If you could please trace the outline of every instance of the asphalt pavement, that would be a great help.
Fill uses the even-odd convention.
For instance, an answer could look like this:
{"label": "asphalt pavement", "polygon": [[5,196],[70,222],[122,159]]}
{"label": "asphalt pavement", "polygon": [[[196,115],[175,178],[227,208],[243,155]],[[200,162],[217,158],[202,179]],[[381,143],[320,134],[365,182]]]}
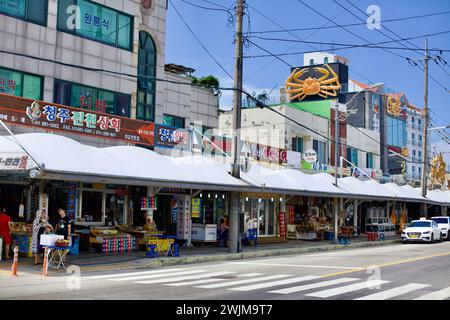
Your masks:
{"label": "asphalt pavement", "polygon": [[346,300],[360,299],[381,300],[397,299],[402,300],[426,299],[439,300],[450,299],[450,242],[429,244],[405,244],[334,251],[322,253],[309,253],[253,259],[182,265],[145,269],[132,269],[111,271],[82,272],[75,266],[69,268],[67,273],[49,277],[43,277],[34,275],[14,277],[0,274],[0,299],[124,299],[227,300],[321,300],[325,299]]}

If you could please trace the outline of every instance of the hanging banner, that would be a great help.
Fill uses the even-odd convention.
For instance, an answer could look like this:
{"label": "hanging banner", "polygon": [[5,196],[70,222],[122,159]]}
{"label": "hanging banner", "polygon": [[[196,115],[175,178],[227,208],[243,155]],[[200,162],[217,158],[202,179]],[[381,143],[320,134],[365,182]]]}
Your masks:
{"label": "hanging banner", "polygon": [[192,201],[192,218],[200,218],[201,210],[201,198],[193,198]]}
{"label": "hanging banner", "polygon": [[0,170],[26,170],[32,167],[33,166],[33,162],[32,161],[27,155],[18,153],[4,153],[0,152]]}
{"label": "hanging banner", "polygon": [[130,143],[136,143],[154,147],[154,123],[138,120],[92,111],[29,99],[4,94],[0,94],[0,119],[9,124],[37,128],[49,131],[57,131],[61,132],[95,137],[105,139],[119,140]]}
{"label": "hanging banner", "polygon": [[288,212],[289,225],[290,224],[294,224],[295,218],[295,210],[294,206],[287,206]]}
{"label": "hanging banner", "polygon": [[191,232],[191,207],[190,196],[176,196],[178,213],[177,218],[177,239],[186,240],[190,238]]}
{"label": "hanging banner", "polygon": [[278,216],[279,226],[279,233],[280,237],[286,237],[287,233],[286,232],[286,223],[285,216],[286,216],[285,212],[279,212]]}
{"label": "hanging banner", "polygon": [[67,213],[69,217],[71,220],[75,220],[76,212],[76,184],[72,184],[68,186],[68,190],[67,197],[68,195],[67,206]]}
{"label": "hanging banner", "polygon": [[281,149],[269,146],[251,142],[245,141],[243,146],[244,154],[248,155],[258,161],[268,162],[273,163],[285,164],[288,162],[287,155],[287,149]]}

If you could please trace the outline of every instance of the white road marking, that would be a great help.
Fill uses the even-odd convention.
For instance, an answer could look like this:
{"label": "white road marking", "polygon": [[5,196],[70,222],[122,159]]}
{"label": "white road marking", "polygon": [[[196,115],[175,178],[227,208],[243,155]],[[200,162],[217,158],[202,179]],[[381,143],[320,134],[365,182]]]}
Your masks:
{"label": "white road marking", "polygon": [[405,285],[395,288],[383,291],[355,299],[356,300],[385,300],[396,297],[400,295],[404,294],[430,286],[429,284],[410,283],[410,284]]}
{"label": "white road marking", "polygon": [[199,279],[229,274],[233,273],[235,272],[229,271],[222,271],[220,272],[205,273],[198,275],[192,275],[177,277],[171,278],[173,277],[162,279],[158,279],[146,281],[142,281],[136,282],[134,283],[144,284],[163,283],[167,283],[180,281],[189,280]]}
{"label": "white road marking", "polygon": [[326,298],[331,297],[339,295],[346,293],[364,289],[369,289],[369,283],[373,286],[377,286],[383,284],[388,283],[391,281],[379,280],[370,281],[370,282],[366,281],[350,285],[340,287],[321,291],[316,292],[308,294],[305,295],[308,296]]}
{"label": "white road marking", "polygon": [[111,278],[117,278],[131,276],[137,275],[152,274],[153,274],[176,271],[185,270],[185,268],[178,268],[174,269],[157,270],[149,271],[143,271],[139,272],[125,273],[111,274],[105,275],[93,276],[83,277],[83,279],[88,279],[93,280]]}
{"label": "white road marking", "polygon": [[235,291],[249,291],[254,290],[271,287],[301,282],[316,279],[321,277],[319,276],[304,276],[302,277],[298,277],[281,280],[269,282],[258,284],[252,285],[233,288],[228,289],[228,290]]}
{"label": "white road marking", "polygon": [[278,290],[271,291],[267,291],[270,293],[287,294],[294,293],[302,291],[329,286],[337,284],[345,283],[360,280],[359,278],[341,278],[337,279],[331,280],[306,285],[296,286]]}
{"label": "white road marking", "polygon": [[426,294],[415,299],[413,300],[443,300],[449,298],[450,298],[450,287],[447,287],[447,288]]}
{"label": "white road marking", "polygon": [[[181,286],[198,284],[209,283],[220,282],[225,280],[227,279],[215,278],[217,279],[211,278],[213,279],[206,279],[193,281],[189,281],[177,283],[172,283],[166,285],[170,286]],[[265,275],[262,273],[249,273],[245,274],[243,274],[236,276],[245,278],[257,276],[261,275]]]}
{"label": "white road marking", "polygon": [[254,262],[235,262],[232,264],[249,265],[256,265],[271,266],[292,267],[313,268],[335,269],[356,269],[354,270],[360,269],[364,269],[360,267],[338,266],[316,265],[311,265],[291,264],[272,263]]}
{"label": "white road marking", "polygon": [[289,275],[282,274],[278,275],[275,275],[263,277],[249,279],[243,280],[239,280],[231,281],[215,284],[206,285],[202,286],[197,286],[197,288],[208,288],[208,289],[225,287],[230,286],[248,283],[258,282],[260,281],[277,279],[284,278],[292,276],[293,275]]}
{"label": "white road marking", "polygon": [[192,274],[204,272],[206,272],[206,270],[186,270],[188,271],[183,271],[171,273],[159,274],[144,275],[140,276],[131,277],[115,279],[110,279],[111,281],[115,281],[119,282],[124,281],[132,281],[144,279],[158,278],[165,277],[169,279],[170,277],[174,276]]}

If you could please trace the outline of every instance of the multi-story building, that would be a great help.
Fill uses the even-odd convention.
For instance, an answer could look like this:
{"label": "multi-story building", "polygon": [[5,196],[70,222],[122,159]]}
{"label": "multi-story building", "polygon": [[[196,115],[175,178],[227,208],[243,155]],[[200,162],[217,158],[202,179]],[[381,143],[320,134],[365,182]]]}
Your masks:
{"label": "multi-story building", "polygon": [[[97,118],[103,115],[118,116],[137,120],[149,123],[164,125],[172,128],[189,128],[192,122],[209,127],[217,126],[218,112],[218,102],[211,90],[191,86],[188,75],[195,70],[172,64],[165,66],[166,19],[167,1],[108,0],[18,0],[16,1],[0,1],[0,92],[31,99],[83,109],[87,112],[97,112]],[[130,143],[139,144],[139,139],[119,140],[62,131],[58,133],[94,146],[105,146]],[[30,125],[16,125],[10,121],[14,133],[52,131],[47,128]],[[144,145],[160,152],[167,152],[167,145],[162,145],[155,134],[155,142]],[[187,84],[181,85],[160,81],[155,79],[175,80]],[[3,116],[9,118],[4,109]]]}

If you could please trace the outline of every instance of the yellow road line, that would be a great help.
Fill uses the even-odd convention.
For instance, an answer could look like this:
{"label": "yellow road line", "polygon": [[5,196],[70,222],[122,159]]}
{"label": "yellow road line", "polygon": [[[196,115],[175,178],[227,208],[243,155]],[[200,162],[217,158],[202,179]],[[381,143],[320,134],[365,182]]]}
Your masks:
{"label": "yellow road line", "polygon": [[427,256],[400,260],[387,263],[378,265],[376,264],[372,264],[366,267],[356,268],[358,269],[352,270],[341,271],[339,272],[322,275],[321,277],[328,277],[345,274],[361,271],[365,270],[370,266],[376,266],[380,268],[385,267],[416,261],[429,259],[437,257],[446,256],[450,255],[450,251],[446,253],[436,254]]}

